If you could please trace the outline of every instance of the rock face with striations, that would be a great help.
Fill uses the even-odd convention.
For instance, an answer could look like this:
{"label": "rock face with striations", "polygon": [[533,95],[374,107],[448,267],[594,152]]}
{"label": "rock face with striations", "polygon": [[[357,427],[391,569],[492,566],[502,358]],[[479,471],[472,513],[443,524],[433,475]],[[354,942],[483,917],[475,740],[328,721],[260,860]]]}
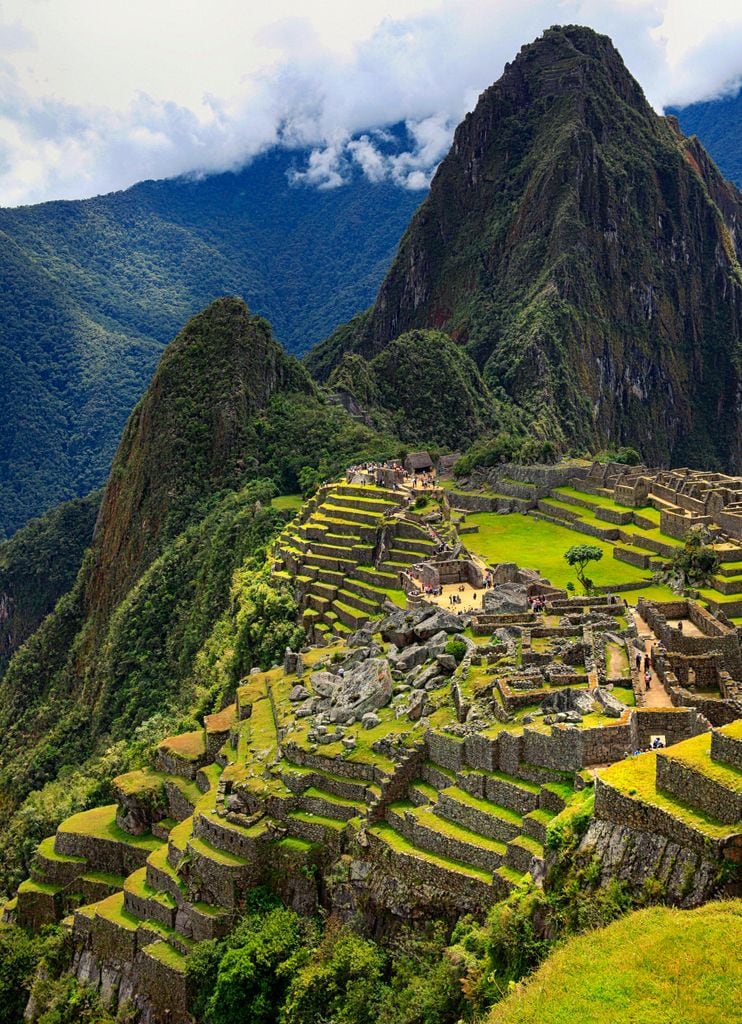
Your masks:
{"label": "rock face with striations", "polygon": [[684,139],[674,119],[656,115],[609,39],[583,27],[554,27],[518,55],[456,131],[453,147],[437,171],[429,196],[414,217],[369,316],[321,346],[308,365],[322,375],[350,349],[372,360],[401,333],[428,326],[448,332],[474,359],[493,394],[510,401],[539,436],[593,447],[611,442],[638,446],[649,463],[704,464],[742,470],[742,436],[738,412],[739,366],[742,338],[742,195],[722,177],[696,139]]}

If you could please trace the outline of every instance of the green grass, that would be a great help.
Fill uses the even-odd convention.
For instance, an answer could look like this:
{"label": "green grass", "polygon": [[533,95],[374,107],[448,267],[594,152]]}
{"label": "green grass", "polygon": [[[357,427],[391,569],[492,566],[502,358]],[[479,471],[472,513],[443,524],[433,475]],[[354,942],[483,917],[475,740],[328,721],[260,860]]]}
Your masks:
{"label": "green grass", "polygon": [[272,507],[278,510],[298,511],[302,506],[304,500],[301,494],[288,494],[274,497],[271,501]]}
{"label": "green grass", "polygon": [[713,839],[724,838],[734,831],[734,826],[725,825],[678,799],[669,797],[656,789],[656,754],[650,751],[634,757],[626,758],[599,772],[601,778],[625,796],[654,806],[664,811],[689,827]]}
{"label": "green grass", "polygon": [[[596,507],[602,508],[613,509],[623,512],[630,511],[636,511],[643,515],[645,510],[643,509],[635,509],[625,506],[617,504],[613,499],[603,496],[581,491],[569,486],[554,488],[552,492],[555,496],[566,495],[574,497],[587,502]],[[576,505],[571,507],[576,509]]]}
{"label": "green grass", "polygon": [[730,765],[720,763],[711,759],[710,755],[711,741],[711,733],[707,732],[674,745],[662,756],[682,763],[690,769],[699,773],[737,794],[742,793],[742,770]]}
{"label": "green grass", "polygon": [[729,953],[742,942],[742,901],[737,900],[710,904],[689,912],[657,906],[630,914],[606,927],[571,939],[548,958],[544,964],[491,1011],[487,1024],[574,1024],[575,1020],[590,1024],[726,1024],[739,1019],[739,994],[742,983],[742,959]]}
{"label": "green grass", "polygon": [[466,791],[454,786],[442,790],[442,795],[446,795],[471,808],[518,826],[522,825],[522,817],[514,811],[487,800],[473,796]]}
{"label": "green grass", "polygon": [[621,702],[625,705],[631,707],[636,706],[636,700],[632,687],[623,687],[614,685],[611,693]]}
{"label": "green grass", "polygon": [[113,785],[119,789],[126,797],[154,791],[159,792],[169,776],[162,772],[150,769],[141,769],[117,776],[113,781]]}
{"label": "green grass", "polygon": [[317,814],[297,810],[289,812],[289,819],[296,820],[308,824],[316,824],[334,831],[342,831],[346,826],[347,822]]}
{"label": "green grass", "polygon": [[34,893],[54,896],[62,890],[62,886],[49,883],[35,881],[31,879],[26,879],[18,886],[18,894]]}
{"label": "green grass", "polygon": [[176,950],[167,942],[163,940],[159,940],[144,947],[143,952],[157,960],[178,973],[185,973],[186,967],[186,959],[181,953]]}
{"label": "green grass", "polygon": [[160,748],[168,753],[176,755],[184,760],[195,761],[204,756],[206,751],[205,734],[204,730],[197,730],[169,737],[160,744]]}
{"label": "green grass", "polygon": [[[523,568],[536,568],[557,587],[564,588],[569,581],[576,583],[574,570],[565,562],[564,553],[569,547],[582,542],[594,545],[603,551],[603,557],[599,562],[590,564],[587,573],[597,586],[609,586],[643,581],[648,578],[648,573],[633,566],[619,562],[612,557],[613,544],[590,537],[586,538],[565,527],[519,514],[501,515],[494,513],[471,513],[467,521],[479,525],[479,532],[466,537],[468,548],[491,564],[506,561],[513,561]],[[655,595],[668,600],[674,596],[668,587],[654,587]]]}
{"label": "green grass", "polygon": [[136,931],[141,921],[123,908],[124,892],[117,892],[93,905],[96,915],[115,924],[128,931]]}
{"label": "green grass", "polygon": [[121,829],[116,823],[116,804],[96,808],[76,814],[65,820],[59,827],[58,832],[85,835],[108,840],[122,842],[128,845],[153,851],[159,849],[162,845],[162,841],[149,834],[134,836]]}
{"label": "green grass", "polygon": [[460,873],[477,879],[487,884],[491,884],[492,877],[490,873],[473,865],[462,862],[437,854],[430,853],[415,846],[384,821],[371,827],[369,832],[379,837],[398,853],[410,855],[442,868]]}
{"label": "green grass", "polygon": [[84,857],[63,855],[58,854],[54,848],[55,836],[51,836],[41,841],[37,848],[37,853],[44,859],[57,862],[86,864],[86,860]]}

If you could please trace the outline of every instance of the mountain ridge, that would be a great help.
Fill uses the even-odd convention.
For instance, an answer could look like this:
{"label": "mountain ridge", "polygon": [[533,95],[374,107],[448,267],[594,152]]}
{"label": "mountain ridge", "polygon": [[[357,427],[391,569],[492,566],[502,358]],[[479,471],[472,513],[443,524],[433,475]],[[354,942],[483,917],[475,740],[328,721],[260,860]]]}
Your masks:
{"label": "mountain ridge", "polygon": [[306,364],[321,378],[327,378],[345,350],[372,359],[401,332],[423,328],[445,330],[469,352],[490,388],[502,389],[516,407],[526,412],[531,431],[566,448],[595,450],[610,443],[636,445],[650,462],[742,467],[742,434],[738,416],[722,438],[714,431],[717,420],[735,407],[742,335],[742,274],[739,267],[742,197],[733,185],[724,181],[698,141],[682,139],[675,122],[655,115],[609,39],[577,26],[549,29],[536,43],[528,44],[457,129],[452,149],[437,170],[428,196],[414,217],[369,314],[352,330],[339,331],[310,355]]}

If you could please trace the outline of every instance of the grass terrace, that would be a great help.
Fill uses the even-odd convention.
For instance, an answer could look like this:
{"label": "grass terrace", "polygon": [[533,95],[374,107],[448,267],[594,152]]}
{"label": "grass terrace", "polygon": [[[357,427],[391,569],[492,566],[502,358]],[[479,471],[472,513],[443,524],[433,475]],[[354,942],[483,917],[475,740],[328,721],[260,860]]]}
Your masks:
{"label": "grass terrace", "polygon": [[[574,531],[562,526],[521,514],[502,515],[486,513],[470,513],[466,522],[479,525],[479,532],[466,536],[467,547],[491,564],[510,560],[525,568],[535,568],[556,587],[565,588],[569,581],[578,586],[574,571],[564,559],[564,552],[570,547],[583,541]],[[618,561],[612,558],[613,544],[591,537],[582,539],[604,551],[600,562],[590,564],[587,573],[597,586],[606,587],[635,583],[639,584],[649,578],[648,572]],[[659,600],[672,600],[675,596],[668,587],[654,585],[648,588],[638,588],[623,596],[636,600],[639,594]]]}
{"label": "grass terrace", "polygon": [[656,788],[656,754],[650,751],[636,756],[628,757],[599,772],[599,776],[623,795],[654,806],[666,812],[691,828],[713,839],[723,839],[733,831],[733,826],[725,825],[721,823],[688,804],[667,795]]}
{"label": "grass terrace", "polygon": [[153,851],[159,849],[162,845],[162,841],[149,834],[135,836],[130,834],[119,827],[116,822],[116,815],[117,805],[113,804],[77,813],[64,821],[57,830],[62,833],[71,833],[125,843],[132,846]]}

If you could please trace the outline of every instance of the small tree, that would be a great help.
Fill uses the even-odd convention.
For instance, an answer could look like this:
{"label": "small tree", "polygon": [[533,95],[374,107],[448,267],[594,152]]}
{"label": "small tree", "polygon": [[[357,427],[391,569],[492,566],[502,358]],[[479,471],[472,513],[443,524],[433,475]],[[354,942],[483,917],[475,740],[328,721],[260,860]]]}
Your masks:
{"label": "small tree", "polygon": [[702,527],[690,529],[686,535],[683,547],[679,549],[666,566],[656,574],[656,581],[667,584],[675,593],[681,593],[689,589],[706,585],[719,567],[719,559],[715,552],[706,542],[711,535]]}
{"label": "small tree", "polygon": [[585,569],[588,564],[593,561],[599,561],[603,556],[603,552],[598,546],[587,544],[581,544],[570,547],[564,554],[565,559],[570,566],[575,568],[577,579],[582,585],[586,594],[590,592],[592,588],[592,581],[585,576]]}

